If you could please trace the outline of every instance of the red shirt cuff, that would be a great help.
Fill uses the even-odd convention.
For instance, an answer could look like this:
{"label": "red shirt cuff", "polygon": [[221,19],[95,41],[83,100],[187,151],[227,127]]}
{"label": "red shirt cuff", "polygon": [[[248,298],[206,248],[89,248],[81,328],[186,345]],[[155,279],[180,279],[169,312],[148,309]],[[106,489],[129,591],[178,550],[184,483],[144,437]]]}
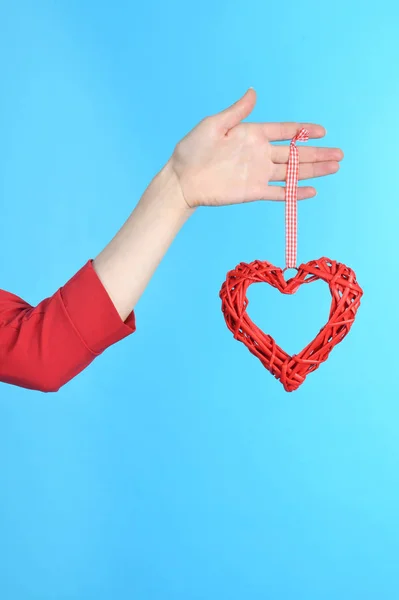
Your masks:
{"label": "red shirt cuff", "polygon": [[133,309],[124,322],[123,321],[104,286],[93,267],[93,259],[89,259],[87,263],[60,289],[60,296],[69,317],[86,346],[95,354],[100,354],[108,347],[136,331],[135,317]]}

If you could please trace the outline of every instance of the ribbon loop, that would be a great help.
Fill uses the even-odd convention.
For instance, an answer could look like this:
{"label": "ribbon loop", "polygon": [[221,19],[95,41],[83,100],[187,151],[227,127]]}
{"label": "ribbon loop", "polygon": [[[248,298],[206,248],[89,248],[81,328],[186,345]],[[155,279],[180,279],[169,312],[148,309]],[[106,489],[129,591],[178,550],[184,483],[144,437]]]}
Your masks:
{"label": "ribbon loop", "polygon": [[299,175],[299,152],[296,143],[297,141],[306,142],[309,140],[309,132],[303,127],[292,139],[290,145],[290,149],[287,172],[287,176],[285,198],[286,243],[286,268],[296,268],[297,256],[297,191]]}

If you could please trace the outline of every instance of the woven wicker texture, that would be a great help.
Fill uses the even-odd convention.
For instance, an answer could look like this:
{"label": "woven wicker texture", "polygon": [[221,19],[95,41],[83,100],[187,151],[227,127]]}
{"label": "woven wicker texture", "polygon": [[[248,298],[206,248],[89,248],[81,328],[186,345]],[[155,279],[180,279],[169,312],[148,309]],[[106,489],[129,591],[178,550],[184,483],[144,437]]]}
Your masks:
{"label": "woven wicker texture", "polygon": [[[363,293],[357,282],[354,271],[343,264],[324,257],[300,265],[295,276],[286,281],[282,269],[264,261],[255,261],[249,264],[241,263],[233,270],[228,273],[219,293],[222,303],[222,310],[227,325],[236,339],[242,342],[283,385],[287,392],[295,391],[304,381],[307,375],[318,368],[320,364],[326,360],[334,346],[341,342],[350,330],[360,303],[360,299]],[[285,294],[294,294],[302,284],[307,284],[317,280],[324,280],[329,286],[331,297],[330,319],[313,340],[298,354],[290,356],[280,347],[270,335],[266,334],[253,323],[247,314],[248,300],[246,294],[248,287],[254,283],[267,283]]]}

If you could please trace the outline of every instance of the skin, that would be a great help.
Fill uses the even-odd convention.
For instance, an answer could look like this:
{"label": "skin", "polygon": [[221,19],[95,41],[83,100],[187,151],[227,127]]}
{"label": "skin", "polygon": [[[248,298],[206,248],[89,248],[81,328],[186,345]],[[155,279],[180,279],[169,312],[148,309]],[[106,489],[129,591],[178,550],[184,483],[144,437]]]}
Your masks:
{"label": "skin", "polygon": [[[301,127],[307,127],[311,140],[325,137],[326,131],[321,125],[305,123],[241,123],[252,111],[256,103],[256,91],[251,87],[242,98],[222,112],[204,119],[177,144],[171,157],[150,183],[132,213],[111,241],[93,261],[93,266],[114,304],[123,322],[134,308],[163,257],[181,228],[200,206],[223,206],[260,200],[285,201],[285,183],[290,144],[276,146],[271,143],[283,140],[289,142]],[[299,179],[304,180],[329,175],[337,172],[344,153],[339,148],[298,147],[300,160]],[[317,191],[311,186],[300,186],[298,190],[298,200],[314,197]],[[281,185],[269,185],[270,182],[281,182]]]}

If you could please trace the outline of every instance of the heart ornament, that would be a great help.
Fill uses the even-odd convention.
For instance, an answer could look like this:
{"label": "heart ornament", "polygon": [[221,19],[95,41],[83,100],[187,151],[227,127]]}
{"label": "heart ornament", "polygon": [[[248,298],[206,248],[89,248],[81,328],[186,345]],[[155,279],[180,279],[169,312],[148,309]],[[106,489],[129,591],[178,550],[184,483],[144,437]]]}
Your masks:
{"label": "heart ornament", "polygon": [[[241,341],[282,384],[287,392],[295,391],[305,380],[306,376],[327,359],[331,351],[348,333],[354,320],[363,291],[357,283],[354,271],[343,264],[325,257],[300,265],[295,276],[286,281],[283,270],[265,261],[255,261],[249,264],[241,263],[233,270],[229,272],[220,292],[222,303],[222,310],[227,326],[237,340]],[[272,336],[266,334],[254,324],[247,314],[248,300],[246,295],[248,287],[254,283],[267,283],[285,294],[294,294],[301,285],[310,283],[321,279],[328,284],[331,295],[331,307],[328,321],[312,341],[298,354],[290,356],[276,343]]]}
{"label": "heart ornament", "polygon": [[[322,362],[326,361],[331,351],[348,333],[354,321],[363,292],[357,281],[353,270],[341,263],[324,257],[301,265],[296,269],[297,239],[297,189],[299,169],[299,156],[295,141],[307,141],[309,137],[306,129],[301,129],[291,142],[287,173],[286,200],[286,269],[281,269],[266,261],[256,260],[248,264],[242,262],[234,269],[228,273],[219,293],[222,303],[222,310],[227,326],[237,340],[241,341],[282,384],[287,393],[296,390],[305,380],[308,374],[318,368]],[[331,307],[328,321],[315,337],[299,354],[289,355],[276,343],[272,336],[265,333],[252,322],[247,313],[248,301],[246,294],[248,287],[254,283],[267,283],[285,294],[294,294],[301,285],[310,283],[321,279],[328,284],[331,295]],[[288,268],[294,268],[298,271],[295,276],[285,281],[284,271]]]}

